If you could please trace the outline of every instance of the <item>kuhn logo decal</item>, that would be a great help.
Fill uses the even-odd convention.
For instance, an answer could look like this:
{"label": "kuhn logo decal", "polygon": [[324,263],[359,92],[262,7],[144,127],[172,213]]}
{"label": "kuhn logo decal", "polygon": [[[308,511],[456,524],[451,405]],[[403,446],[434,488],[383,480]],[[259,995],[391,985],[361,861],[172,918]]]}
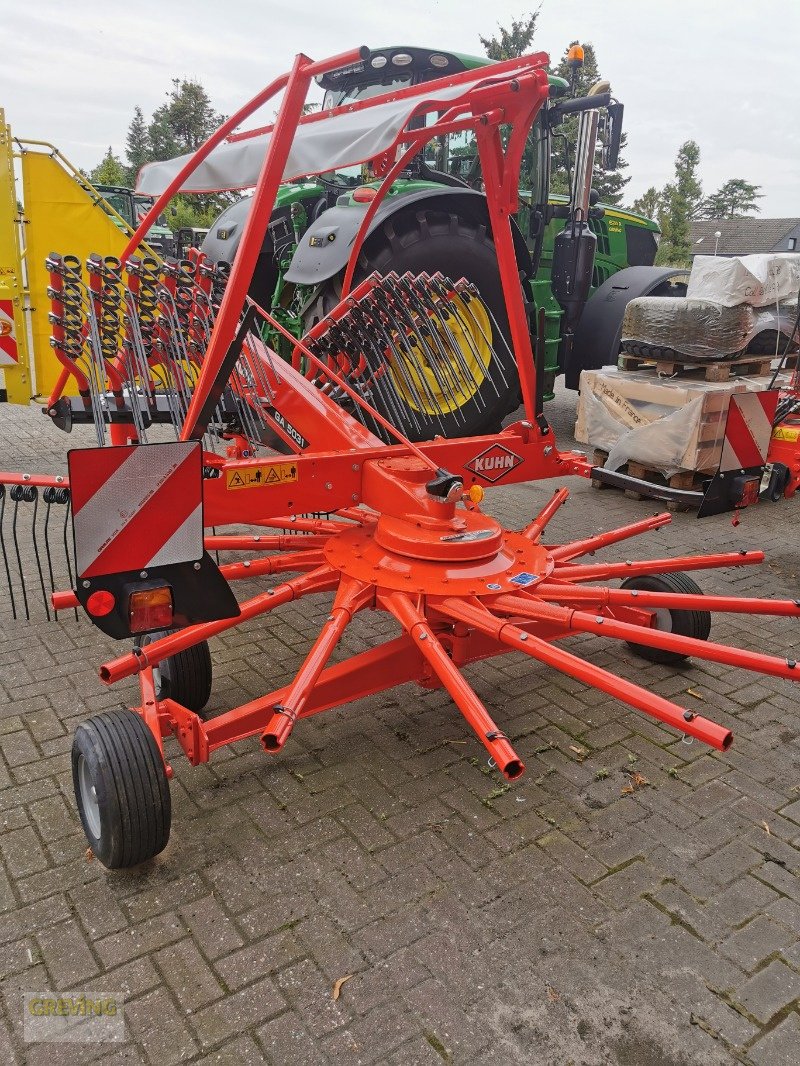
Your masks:
{"label": "kuhn logo decal", "polygon": [[464,465],[466,468],[486,480],[493,483],[498,481],[523,462],[521,457],[503,446],[495,444],[480,453]]}

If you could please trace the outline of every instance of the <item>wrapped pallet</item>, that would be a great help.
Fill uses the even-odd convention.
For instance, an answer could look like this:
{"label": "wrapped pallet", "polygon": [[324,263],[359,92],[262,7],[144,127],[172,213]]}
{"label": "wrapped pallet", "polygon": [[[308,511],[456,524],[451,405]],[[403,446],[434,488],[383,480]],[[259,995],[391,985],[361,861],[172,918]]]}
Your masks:
{"label": "wrapped pallet", "polygon": [[769,387],[770,376],[741,378],[723,383],[677,379],[660,379],[648,371],[623,372],[612,366],[597,370],[583,370],[581,377],[575,437],[577,441],[608,453],[606,468],[617,470],[631,461],[670,477],[678,471],[715,472],[718,467],[731,395],[749,391],[761,391]]}
{"label": "wrapped pallet", "polygon": [[756,332],[757,321],[754,309],[748,303],[730,307],[709,300],[674,297],[640,297],[630,301],[626,308],[622,326],[621,343],[623,351],[645,358],[659,360],[715,361],[732,358],[743,352]]}
{"label": "wrapped pallet", "polygon": [[696,256],[693,261],[686,295],[691,299],[709,300],[727,307],[745,304],[755,307],[765,307],[796,299],[800,290],[800,253],[770,253],[730,257],[716,256]]}

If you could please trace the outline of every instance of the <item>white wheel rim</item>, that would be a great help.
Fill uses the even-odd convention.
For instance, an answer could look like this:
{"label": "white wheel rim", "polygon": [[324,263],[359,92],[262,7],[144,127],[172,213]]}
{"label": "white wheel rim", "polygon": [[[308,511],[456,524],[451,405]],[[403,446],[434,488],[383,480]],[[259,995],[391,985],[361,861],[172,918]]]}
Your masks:
{"label": "white wheel rim", "polygon": [[650,612],[654,620],[653,628],[663,632],[672,632],[673,628],[672,619],[672,614],[670,608],[658,608]]}
{"label": "white wheel rim", "polygon": [[98,840],[101,835],[101,824],[99,806],[96,789],[92,783],[87,762],[83,755],[79,755],[78,764],[78,779],[83,813],[92,836]]}

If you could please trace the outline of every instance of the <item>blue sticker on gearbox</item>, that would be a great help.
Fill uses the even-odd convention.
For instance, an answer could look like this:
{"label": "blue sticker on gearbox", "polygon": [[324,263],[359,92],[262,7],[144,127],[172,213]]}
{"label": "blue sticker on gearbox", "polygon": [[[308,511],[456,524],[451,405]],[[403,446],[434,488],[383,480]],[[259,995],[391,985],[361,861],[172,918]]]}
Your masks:
{"label": "blue sticker on gearbox", "polygon": [[534,575],[529,573],[523,572],[511,578],[510,582],[519,586],[526,586],[535,583],[538,579],[537,575]]}

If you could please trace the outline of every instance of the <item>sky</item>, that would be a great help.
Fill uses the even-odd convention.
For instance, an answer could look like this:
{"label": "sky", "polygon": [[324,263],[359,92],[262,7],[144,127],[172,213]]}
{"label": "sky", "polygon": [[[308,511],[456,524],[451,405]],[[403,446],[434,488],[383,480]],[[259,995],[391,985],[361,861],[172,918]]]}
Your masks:
{"label": "sky", "polygon": [[[355,46],[422,45],[482,55],[479,35],[489,36],[536,6],[539,0],[495,0],[490,4],[456,0],[407,0],[326,4],[301,0],[280,3],[251,0],[139,0],[135,1],[35,0],[27,5],[1,0],[4,58],[0,71],[0,103],[15,136],[51,141],[78,167],[91,169],[110,147],[123,156],[125,134],[136,104],[149,116],[164,100],[174,76],[200,79],[218,112],[230,114],[289,65],[299,50],[317,60]],[[602,74],[611,80],[613,94],[624,102],[630,182],[625,192],[628,205],[651,184],[660,187],[672,176],[677,147],[690,138],[701,148],[700,174],[705,192],[712,192],[729,178],[740,177],[762,187],[762,217],[800,217],[800,61],[800,0],[582,0],[543,0],[533,47],[558,57],[572,39],[594,44]]]}

